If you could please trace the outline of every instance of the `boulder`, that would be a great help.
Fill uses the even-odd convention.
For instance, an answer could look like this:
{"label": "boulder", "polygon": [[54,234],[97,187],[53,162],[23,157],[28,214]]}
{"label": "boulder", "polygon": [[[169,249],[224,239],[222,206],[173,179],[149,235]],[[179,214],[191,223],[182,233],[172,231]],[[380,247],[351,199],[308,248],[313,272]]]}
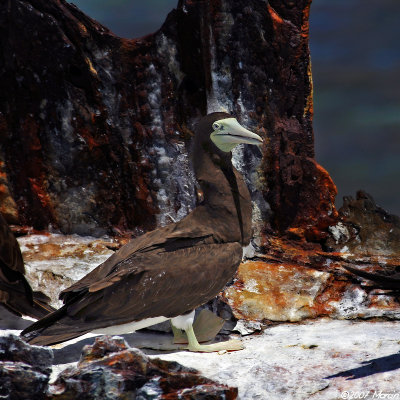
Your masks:
{"label": "boulder", "polygon": [[339,210],[339,215],[340,219],[336,225],[330,227],[331,236],[326,245],[328,249],[336,251],[347,252],[358,254],[396,257],[400,257],[400,217],[391,214],[386,211],[376,203],[372,196],[364,191],[361,190],[356,193],[356,198],[349,196],[344,197],[342,206]]}
{"label": "boulder", "polygon": [[48,384],[53,360],[53,354],[51,349],[35,346],[30,346],[14,335],[0,336],[0,398],[9,400],[32,399],[38,400],[45,399]]}
{"label": "boulder", "polygon": [[308,42],[308,19],[311,0],[293,2],[246,0],[179,1],[177,8],[171,11],[162,27],[154,33],[138,39],[121,39],[64,0],[16,0],[0,4],[0,182],[5,211],[13,221],[42,230],[51,227],[65,233],[100,235],[107,233],[114,235],[127,231],[137,234],[181,218],[196,206],[196,186],[188,156],[193,126],[201,115],[224,109],[234,114],[242,124],[265,137],[264,149],[239,147],[234,154],[234,163],[245,176],[253,199],[255,233],[267,228],[280,233],[290,231],[298,237],[318,241],[326,237],[326,229],[337,221],[334,201],[336,189],[327,172],[314,161],[313,114],[311,66]]}
{"label": "boulder", "polygon": [[156,358],[151,359],[139,350],[129,347],[125,340],[119,337],[102,336],[96,339],[93,345],[88,345],[84,347],[81,357],[76,367],[69,367],[60,374],[54,383],[50,385],[48,398],[54,400],[98,399],[105,400],[132,398],[143,399],[174,399],[178,398],[187,399],[237,399],[237,388],[229,387],[202,376],[194,369],[185,367],[175,361],[167,361]]}

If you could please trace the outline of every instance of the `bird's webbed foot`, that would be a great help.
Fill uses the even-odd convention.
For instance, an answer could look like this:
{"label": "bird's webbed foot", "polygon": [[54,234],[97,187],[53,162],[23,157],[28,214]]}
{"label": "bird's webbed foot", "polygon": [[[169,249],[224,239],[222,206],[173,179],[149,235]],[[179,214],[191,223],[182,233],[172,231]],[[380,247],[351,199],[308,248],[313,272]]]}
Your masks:
{"label": "bird's webbed foot", "polygon": [[188,338],[189,344],[187,350],[195,352],[208,352],[231,351],[235,351],[242,350],[244,347],[240,340],[232,340],[210,344],[203,345],[198,343],[197,339],[194,333],[192,325],[189,328],[185,330]]}
{"label": "bird's webbed foot", "polygon": [[212,344],[204,345],[199,344],[195,345],[190,345],[186,348],[190,351],[197,352],[208,352],[231,351],[236,351],[244,349],[243,343],[239,340],[231,340]]}

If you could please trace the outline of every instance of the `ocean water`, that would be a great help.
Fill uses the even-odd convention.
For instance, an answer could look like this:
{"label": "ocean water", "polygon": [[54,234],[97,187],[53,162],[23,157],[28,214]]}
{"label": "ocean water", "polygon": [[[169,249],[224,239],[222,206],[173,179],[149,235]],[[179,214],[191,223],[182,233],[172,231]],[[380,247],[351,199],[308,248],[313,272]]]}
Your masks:
{"label": "ocean water", "polygon": [[400,214],[400,191],[397,184],[400,180],[400,46],[398,40],[400,36],[400,26],[397,19],[400,14],[400,2],[396,0],[335,0],[315,0],[312,5],[310,23],[310,46],[313,66],[315,115],[314,116],[314,129],[317,161],[323,165],[330,173],[338,187],[339,194],[336,204],[341,205],[343,195],[353,195],[359,188],[368,191],[382,207],[393,213]]}

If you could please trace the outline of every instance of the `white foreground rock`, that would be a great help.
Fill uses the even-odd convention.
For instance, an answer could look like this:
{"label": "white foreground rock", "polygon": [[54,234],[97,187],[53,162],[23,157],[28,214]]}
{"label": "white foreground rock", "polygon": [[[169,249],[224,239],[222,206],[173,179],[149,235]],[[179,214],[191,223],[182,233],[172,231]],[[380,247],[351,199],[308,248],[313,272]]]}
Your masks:
{"label": "white foreground rock", "polygon": [[[192,353],[181,351],[168,353],[159,351],[154,356],[176,361],[186,366],[195,368],[208,377],[239,388],[239,399],[286,400],[321,399],[328,400],[344,398],[351,399],[400,399],[400,321],[363,321],[319,319],[293,323],[284,323],[267,329],[261,334],[255,334],[242,338],[246,347],[243,351],[223,354]],[[87,273],[111,255],[113,243],[108,239],[81,238],[76,236],[64,237],[57,235],[38,236],[32,235],[19,239],[27,266],[28,278],[35,289],[43,290],[53,298],[53,305],[59,306],[57,298],[60,291]],[[132,346],[142,347],[166,348],[171,339],[165,334],[138,333],[127,338]],[[78,360],[83,343],[78,342],[58,353],[56,359],[65,362]],[[0,318],[0,334],[7,334],[10,328],[21,329],[21,320],[11,322]],[[66,365],[55,365],[53,377]],[[358,302],[351,302],[352,309],[358,309]],[[340,317],[352,317],[345,314]]]}
{"label": "white foreground rock", "polygon": [[[186,366],[198,369],[203,375],[229,385],[239,387],[239,399],[284,400],[306,400],[361,399],[400,399],[400,321],[356,321],[322,319],[294,324],[283,324],[269,328],[261,334],[244,337],[245,350],[225,354],[209,353],[192,353],[184,351],[170,352],[150,351],[152,357],[159,357],[166,360],[174,360]],[[165,347],[172,340],[168,335],[157,333],[151,334],[143,332],[128,336],[129,345],[140,347]],[[65,354],[70,354],[78,359],[80,350],[84,343],[79,343],[64,348]],[[52,380],[68,365],[74,365],[70,363],[55,365]],[[0,334],[6,334],[12,331],[2,330]]]}
{"label": "white foreground rock", "polygon": [[163,359],[176,361],[184,365],[198,369],[205,376],[239,388],[239,399],[298,400],[308,399],[323,400],[360,398],[373,399],[381,398],[400,399],[400,322],[396,321],[387,322],[357,321],[323,319],[299,324],[283,324],[267,329],[263,334],[244,337],[245,350],[220,355],[180,352],[157,355]]}

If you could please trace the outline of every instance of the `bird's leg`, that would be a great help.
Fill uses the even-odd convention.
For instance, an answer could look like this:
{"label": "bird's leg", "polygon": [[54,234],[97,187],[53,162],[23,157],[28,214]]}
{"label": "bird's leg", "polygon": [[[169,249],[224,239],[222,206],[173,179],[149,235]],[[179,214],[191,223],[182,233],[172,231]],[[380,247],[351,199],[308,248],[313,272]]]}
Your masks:
{"label": "bird's leg", "polygon": [[244,348],[242,342],[239,340],[231,340],[212,344],[204,345],[199,344],[194,332],[192,324],[185,329],[189,344],[187,348],[189,351],[200,352],[216,352],[225,350],[230,351],[242,350]]}
{"label": "bird's leg", "polygon": [[173,343],[178,344],[185,344],[187,343],[187,339],[185,334],[183,330],[175,327],[172,323],[171,325],[172,331],[174,336]]}

